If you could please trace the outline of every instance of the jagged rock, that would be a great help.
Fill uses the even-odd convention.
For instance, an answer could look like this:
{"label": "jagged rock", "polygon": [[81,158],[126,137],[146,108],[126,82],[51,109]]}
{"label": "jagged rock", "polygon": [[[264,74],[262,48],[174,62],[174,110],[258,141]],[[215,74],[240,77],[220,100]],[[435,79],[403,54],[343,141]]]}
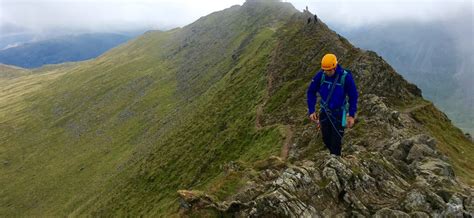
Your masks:
{"label": "jagged rock", "polygon": [[367,215],[368,214],[368,210],[366,206],[360,201],[356,195],[350,192],[346,192],[343,197],[344,201],[350,205],[350,207],[351,207],[358,210],[363,212],[363,213]]}
{"label": "jagged rock", "polygon": [[408,140],[404,140],[406,141],[398,142],[388,146],[388,149],[383,152],[387,154],[388,157],[389,155],[398,160],[406,160],[407,155],[408,157],[408,152],[409,152],[413,144],[413,141]]}
{"label": "jagged rock", "polygon": [[329,189],[329,190],[333,198],[336,199],[341,191],[341,186],[339,182],[337,174],[335,169],[331,168],[325,168],[322,174],[324,179],[325,179],[330,182],[325,186],[330,188]]}
{"label": "jagged rock", "polygon": [[292,217],[309,217],[318,216],[318,214],[314,207],[306,204],[288,192],[283,189],[279,189],[267,194],[262,196],[256,199],[253,207],[247,212],[243,210],[242,216],[259,217],[263,216]]}
{"label": "jagged rock", "polygon": [[411,216],[406,213],[402,211],[390,209],[388,208],[382,208],[384,209],[379,210],[375,213],[373,217],[376,218],[394,217],[399,218],[408,218]]}
{"label": "jagged rock", "polygon": [[415,143],[411,148],[406,158],[409,163],[413,162],[414,161],[418,161],[428,156],[431,157],[437,156],[436,155],[435,151],[428,146],[429,145],[423,144]]}
{"label": "jagged rock", "polygon": [[424,195],[417,189],[412,189],[407,195],[405,199],[402,204],[405,210],[410,212],[417,211],[424,211],[431,212],[431,208],[429,204],[426,199],[425,195]]}
{"label": "jagged rock", "polygon": [[392,111],[391,114],[391,118],[394,120],[399,120],[400,118],[400,112],[396,111]]}
{"label": "jagged rock", "polygon": [[178,190],[178,193],[180,197],[179,201],[180,203],[180,208],[187,210],[209,209],[213,209],[217,211],[230,213],[241,210],[250,206],[242,203],[238,201],[224,202],[218,202],[216,198],[213,196],[208,195],[200,191]]}
{"label": "jagged rock", "polygon": [[410,163],[414,161],[419,161],[427,157],[432,157],[443,158],[443,156],[436,151],[436,142],[433,138],[423,134],[421,135],[417,135],[410,138],[387,145],[382,152],[388,156],[392,156],[394,159],[408,161],[406,162]]}
{"label": "jagged rock", "polygon": [[465,198],[463,203],[464,205],[464,207],[467,213],[468,214],[472,217],[474,217],[474,191],[472,190],[466,194],[468,194],[468,197]]}
{"label": "jagged rock", "polygon": [[430,148],[435,149],[436,141],[435,139],[425,134],[422,134],[414,136],[410,139],[416,142],[426,144],[430,146]]}
{"label": "jagged rock", "polygon": [[271,169],[267,169],[263,171],[259,174],[260,178],[264,181],[268,181],[273,180],[278,177],[277,171]]}
{"label": "jagged rock", "polygon": [[344,162],[344,159],[341,158],[336,156],[330,155],[328,159],[325,162],[326,170],[326,168],[330,168],[334,169],[337,173],[336,176],[341,179],[342,184],[340,185],[346,185],[348,180],[352,177],[352,172],[351,170],[347,168],[347,163]]}
{"label": "jagged rock", "polygon": [[440,196],[429,190],[425,188],[421,189],[420,188],[416,188],[409,191],[402,204],[404,209],[409,212],[413,212],[420,211],[433,214],[439,214],[446,210],[446,204]]}
{"label": "jagged rock", "polygon": [[356,211],[351,211],[350,217],[357,218],[364,218],[368,216],[365,216],[360,213]]}
{"label": "jagged rock", "polygon": [[437,185],[448,185],[452,186],[458,183],[454,180],[454,171],[451,165],[439,159],[431,158],[427,158],[422,162],[414,163],[412,168],[418,176],[417,175],[417,179],[425,180],[428,184]]}
{"label": "jagged rock", "polygon": [[431,172],[436,174],[438,176],[442,176],[447,177],[450,179],[454,179],[454,171],[451,166],[451,165],[445,162],[438,159],[430,159],[424,163],[420,163],[416,168],[422,172],[427,174]]}
{"label": "jagged rock", "polygon": [[[260,180],[260,184],[252,182],[248,189],[244,189],[245,195],[237,195],[231,203],[223,202],[215,202],[213,198],[201,192],[198,201],[192,199],[189,208],[202,208],[204,202],[204,208],[211,208],[237,216],[246,217],[317,217],[321,216],[386,217],[398,217],[455,216],[469,214],[473,204],[472,196],[463,197],[455,192],[443,192],[439,195],[431,190],[435,181],[428,175],[430,175],[445,179],[440,181],[446,182],[454,177],[450,165],[440,159],[429,157],[413,163],[417,176],[421,181],[410,184],[401,177],[402,173],[381,154],[376,152],[368,153],[363,152],[365,156],[352,155],[344,158],[326,154],[319,154],[314,161],[305,160],[294,165],[287,165],[285,170],[269,169],[260,172],[265,179]],[[417,137],[409,140],[396,142],[400,148],[417,145],[422,137]],[[426,139],[421,141],[427,143]]]}
{"label": "jagged rock", "polygon": [[415,160],[420,160],[427,156],[437,157],[440,156],[435,150],[436,148],[436,141],[432,138],[426,135],[417,135],[407,139],[405,139],[387,146],[386,145],[387,150],[383,151],[385,153],[391,156],[396,159],[401,160],[408,160],[409,163]]}
{"label": "jagged rock", "polygon": [[430,217],[427,213],[419,211],[414,211],[416,212],[412,212],[408,215],[410,215],[410,217],[415,218],[428,218]]}
{"label": "jagged rock", "polygon": [[427,201],[429,202],[432,209],[436,212],[441,212],[446,210],[446,204],[442,198],[438,195],[432,191],[428,189],[425,189],[424,192],[427,197]]}
{"label": "jagged rock", "polygon": [[234,197],[235,200],[241,202],[249,202],[256,198],[257,196],[261,195],[266,191],[264,185],[254,182],[248,182],[246,186],[239,191]]}
{"label": "jagged rock", "polygon": [[393,123],[398,125],[401,120],[400,119],[400,112],[393,110],[390,109],[382,100],[379,96],[372,94],[367,94],[369,95],[362,96],[360,100],[362,104],[366,106],[367,110],[367,112],[371,115],[372,119],[377,119],[380,126],[382,124]]}
{"label": "jagged rock", "polygon": [[373,94],[369,94],[364,97],[366,98],[361,99],[364,103],[369,109],[369,113],[370,112],[373,114],[385,115],[390,112],[388,108],[378,96]]}
{"label": "jagged rock", "polygon": [[443,212],[443,216],[452,217],[463,217],[464,212],[464,207],[463,203],[462,198],[456,195],[453,195],[447,204],[447,207],[444,213]]}

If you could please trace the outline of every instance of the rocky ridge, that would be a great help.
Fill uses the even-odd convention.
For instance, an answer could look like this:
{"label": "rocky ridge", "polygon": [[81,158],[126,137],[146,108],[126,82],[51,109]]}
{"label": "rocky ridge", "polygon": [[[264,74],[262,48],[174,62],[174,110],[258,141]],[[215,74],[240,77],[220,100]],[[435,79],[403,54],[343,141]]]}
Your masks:
{"label": "rocky ridge", "polygon": [[472,217],[474,213],[474,189],[457,180],[447,157],[439,153],[436,148],[437,141],[428,135],[420,134],[409,137],[400,136],[406,134],[401,126],[416,125],[408,115],[390,109],[375,95],[368,95],[361,99],[365,109],[373,112],[374,116],[359,118],[371,122],[388,124],[393,130],[390,141],[379,145],[364,145],[351,140],[345,142],[344,152],[347,153],[342,158],[331,155],[324,151],[318,153],[312,158],[286,163],[278,157],[270,158],[265,166],[261,168],[244,189],[227,201],[219,202],[212,197],[201,192],[180,190],[179,194],[181,198],[181,206],[185,214],[197,209],[213,209],[221,213],[237,215],[239,217],[303,217],[340,216],[363,217],[369,216],[378,217]]}

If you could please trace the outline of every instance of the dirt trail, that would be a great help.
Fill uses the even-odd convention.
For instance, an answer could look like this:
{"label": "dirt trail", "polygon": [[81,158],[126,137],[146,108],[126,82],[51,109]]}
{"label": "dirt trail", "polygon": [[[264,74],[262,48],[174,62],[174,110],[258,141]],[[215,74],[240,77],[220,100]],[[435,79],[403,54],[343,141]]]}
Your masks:
{"label": "dirt trail", "polygon": [[280,132],[284,135],[285,138],[283,146],[281,151],[280,156],[283,160],[286,160],[288,158],[291,142],[292,144],[293,133],[292,129],[290,125],[284,125],[284,130]]}
{"label": "dirt trail", "polygon": [[425,103],[419,104],[409,108],[404,109],[402,112],[405,113],[410,113],[417,110],[421,109],[427,106],[432,105],[432,103],[431,102],[427,102]]}
{"label": "dirt trail", "polygon": [[271,72],[267,72],[267,86],[266,91],[264,95],[262,103],[257,106],[256,113],[256,117],[255,126],[257,130],[260,130],[264,128],[275,127],[281,126],[280,127],[280,133],[284,138],[284,142],[281,150],[280,157],[285,161],[288,157],[289,152],[291,143],[292,143],[293,133],[292,127],[289,125],[282,125],[276,124],[272,125],[264,126],[263,121],[263,109],[267,102],[270,97],[270,90],[272,89],[273,85],[273,79],[272,74]]}

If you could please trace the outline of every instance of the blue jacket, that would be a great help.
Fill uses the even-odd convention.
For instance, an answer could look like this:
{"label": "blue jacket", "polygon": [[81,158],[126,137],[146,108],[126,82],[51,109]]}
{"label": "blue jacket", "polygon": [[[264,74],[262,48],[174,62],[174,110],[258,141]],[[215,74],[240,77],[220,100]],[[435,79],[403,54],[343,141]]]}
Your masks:
{"label": "blue jacket", "polygon": [[315,107],[317,100],[317,96],[316,94],[318,91],[322,99],[322,100],[326,101],[330,91],[332,84],[336,78],[336,74],[339,74],[339,80],[333,92],[330,102],[327,103],[329,110],[334,110],[339,109],[343,107],[346,96],[349,96],[349,116],[354,117],[357,110],[357,106],[358,94],[356,86],[352,75],[350,71],[346,70],[348,72],[345,78],[344,87],[341,87],[340,82],[344,70],[338,63],[335,74],[331,77],[325,76],[325,81],[328,82],[320,86],[322,75],[325,73],[321,69],[314,77],[311,82],[307,91],[307,95],[308,113],[311,114],[315,111]]}

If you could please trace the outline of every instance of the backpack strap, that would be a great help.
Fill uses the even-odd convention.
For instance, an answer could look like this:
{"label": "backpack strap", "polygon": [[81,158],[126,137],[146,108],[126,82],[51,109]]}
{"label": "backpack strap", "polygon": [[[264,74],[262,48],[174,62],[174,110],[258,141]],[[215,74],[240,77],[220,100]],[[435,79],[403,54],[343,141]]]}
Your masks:
{"label": "backpack strap", "polygon": [[340,83],[344,90],[345,79],[348,73],[345,69],[341,78],[341,82]]}
{"label": "backpack strap", "polygon": [[[344,127],[344,129],[347,125],[346,112],[348,111],[348,107],[349,105],[347,99],[347,97],[345,97],[344,102],[342,108],[343,106],[343,112],[341,122],[342,127]],[[341,79],[341,85],[343,88],[344,90],[345,78],[348,73],[345,69]]]}
{"label": "backpack strap", "polygon": [[330,101],[331,98],[335,88],[340,75],[338,74],[337,73],[335,80],[335,82],[333,82],[329,93],[326,100],[321,99],[321,103],[322,101],[323,103],[322,105],[325,110],[329,109],[327,107],[327,106]]}
{"label": "backpack strap", "polygon": [[[340,83],[342,88],[345,89],[344,84],[345,86],[345,79],[348,73],[346,70],[344,70],[343,75],[342,75]],[[345,100],[343,104],[343,106],[345,109],[348,105],[347,96],[345,96],[345,97],[344,101]]]}
{"label": "backpack strap", "polygon": [[320,86],[322,86],[324,84],[325,80],[325,75],[323,72],[320,82]]}

